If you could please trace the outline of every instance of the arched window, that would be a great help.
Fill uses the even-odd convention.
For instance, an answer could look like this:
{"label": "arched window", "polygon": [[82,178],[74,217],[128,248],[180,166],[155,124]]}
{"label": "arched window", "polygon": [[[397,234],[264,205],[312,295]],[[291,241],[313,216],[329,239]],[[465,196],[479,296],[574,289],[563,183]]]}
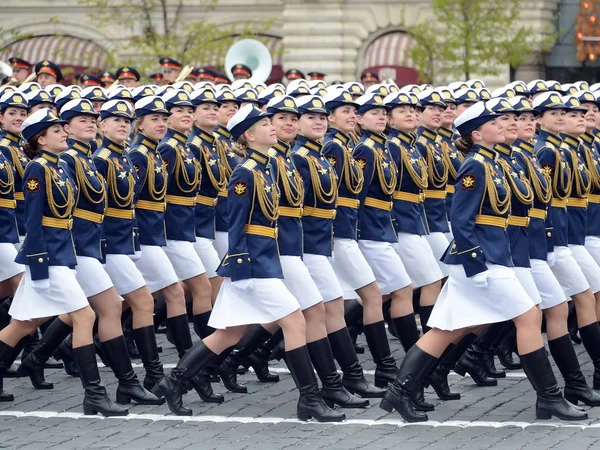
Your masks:
{"label": "arched window", "polygon": [[390,32],[379,37],[369,44],[364,55],[363,72],[364,70],[376,73],[381,81],[392,79],[399,85],[413,84],[418,82],[419,78],[413,63],[408,56],[409,49],[415,44],[415,39],[407,33],[399,32]]}

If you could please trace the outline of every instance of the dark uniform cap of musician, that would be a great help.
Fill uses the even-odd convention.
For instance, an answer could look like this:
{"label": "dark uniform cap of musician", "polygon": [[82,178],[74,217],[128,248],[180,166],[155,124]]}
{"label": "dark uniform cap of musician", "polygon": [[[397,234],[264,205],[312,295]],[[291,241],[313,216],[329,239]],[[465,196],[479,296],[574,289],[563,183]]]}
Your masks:
{"label": "dark uniform cap of musician", "polygon": [[36,75],[44,74],[48,74],[56,78],[56,81],[59,82],[63,80],[63,76],[61,71],[59,67],[53,62],[48,60],[44,60],[37,63],[35,67],[35,71]]}
{"label": "dark uniform cap of musician", "polygon": [[218,84],[229,84],[230,82],[230,80],[223,74],[218,72],[214,72],[213,70],[214,76],[214,81],[215,85]]}
{"label": "dark uniform cap of musician", "polygon": [[32,64],[25,60],[21,58],[14,56],[13,56],[8,59],[8,61],[13,69],[14,70],[22,69],[26,70],[30,70],[32,66]]}
{"label": "dark uniform cap of musician", "polygon": [[379,79],[377,75],[373,72],[367,71],[363,71],[360,77],[361,82],[374,82],[379,83]]}
{"label": "dark uniform cap of musician", "polygon": [[46,90],[42,89],[37,89],[39,90],[34,90],[30,91],[24,95],[27,100],[29,108],[31,108],[40,104],[45,103],[52,105],[54,105],[54,101],[50,95]]}
{"label": "dark uniform cap of musician", "polygon": [[149,79],[154,82],[157,83],[164,81],[164,75],[161,73],[154,73],[149,75]]}
{"label": "dark uniform cap of musician", "polygon": [[140,76],[139,72],[134,68],[128,66],[124,66],[116,70],[116,78],[119,80],[128,79],[132,79],[136,81],[139,81],[141,77]]}
{"label": "dark uniform cap of musician", "polygon": [[161,67],[179,70],[182,68],[182,65],[177,61],[171,58],[167,57],[162,57],[158,59],[161,66]]}
{"label": "dark uniform cap of musician", "polygon": [[114,82],[116,78],[114,74],[108,71],[106,71],[99,75],[101,81],[105,83],[110,83]]}
{"label": "dark uniform cap of musician", "polygon": [[214,81],[215,77],[213,72],[209,69],[205,67],[197,67],[192,70],[192,74],[197,77],[197,81]]}
{"label": "dark uniform cap of musician", "polygon": [[242,75],[247,77],[247,79],[251,77],[253,72],[252,72],[251,68],[243,64],[235,64],[231,69],[231,71],[234,76],[237,75]]}
{"label": "dark uniform cap of musician", "polygon": [[100,78],[96,76],[85,73],[82,73],[79,82],[84,86],[102,86],[102,82]]}
{"label": "dark uniform cap of musician", "polygon": [[326,75],[326,74],[321,72],[315,71],[314,71],[307,73],[307,74],[311,81],[312,80],[324,80]]}
{"label": "dark uniform cap of musician", "polygon": [[289,80],[301,79],[305,79],[305,77],[304,73],[296,69],[290,69],[285,72],[285,77]]}

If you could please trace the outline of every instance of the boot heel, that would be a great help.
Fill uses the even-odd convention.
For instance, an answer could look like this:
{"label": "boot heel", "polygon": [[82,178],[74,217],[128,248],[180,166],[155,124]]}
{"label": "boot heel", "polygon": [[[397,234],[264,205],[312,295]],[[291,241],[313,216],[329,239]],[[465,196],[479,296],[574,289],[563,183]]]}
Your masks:
{"label": "boot heel", "polygon": [[333,409],[335,405],[336,404],[332,401],[327,399],[323,399],[324,401],[327,405],[329,407]]}
{"label": "boot heel", "polygon": [[393,412],[394,408],[394,405],[390,402],[383,398],[380,403],[380,408],[388,412],[389,413]]}
{"label": "boot heel", "polygon": [[297,411],[297,416],[300,421],[307,421],[312,418],[311,417],[310,415],[309,415],[307,410],[302,408],[303,409],[298,408]]}
{"label": "boot heel", "polygon": [[465,375],[466,377],[466,370],[462,365],[456,364],[454,370],[454,372],[464,377]]}
{"label": "boot heel", "polygon": [[98,413],[98,411],[93,408],[92,407],[87,405],[83,405],[83,411],[84,415],[97,415]]}
{"label": "boot heel", "polygon": [[128,396],[121,394],[117,394],[116,397],[116,402],[120,404],[130,404],[131,402],[131,398]]}
{"label": "boot heel", "polygon": [[577,406],[579,403],[578,399],[574,398],[575,397],[564,395],[565,399],[570,403]]}
{"label": "boot heel", "polygon": [[545,410],[537,409],[536,407],[536,419],[541,420],[550,420],[552,416],[551,415],[549,411]]}
{"label": "boot heel", "polygon": [[389,381],[384,379],[379,378],[375,378],[375,383],[374,383],[377,388],[387,388],[389,383]]}

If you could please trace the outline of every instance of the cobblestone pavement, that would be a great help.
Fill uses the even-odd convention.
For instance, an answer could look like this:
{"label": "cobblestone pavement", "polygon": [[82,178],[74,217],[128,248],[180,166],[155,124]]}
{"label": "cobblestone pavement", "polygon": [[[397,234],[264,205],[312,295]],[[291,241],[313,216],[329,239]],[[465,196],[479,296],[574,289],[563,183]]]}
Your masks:
{"label": "cobblestone pavement", "polygon": [[[494,388],[476,388],[470,379],[452,374],[450,378],[453,390],[460,392],[463,398],[458,401],[440,402],[432,391],[426,391],[427,400],[435,405],[435,411],[429,414],[430,422],[414,425],[405,424],[397,413],[388,414],[379,408],[377,399],[365,410],[345,410],[348,420],[340,424],[302,423],[295,419],[296,392],[290,375],[282,363],[271,366],[280,373],[281,382],[272,384],[259,383],[252,373],[238,377],[248,385],[248,395],[227,393],[221,384],[214,384],[215,391],[223,393],[227,400],[221,405],[203,403],[193,391],[186,395],[185,402],[194,409],[194,416],[184,418],[171,415],[166,406],[131,406],[129,417],[104,419],[99,416],[82,416],[82,390],[78,379],[68,377],[63,370],[46,370],[47,379],[55,383],[54,390],[42,391],[32,389],[28,379],[5,379],[5,390],[15,395],[15,403],[0,403],[0,448],[21,449],[107,449],[120,447],[126,449],[302,449],[353,449],[367,446],[371,449],[508,449],[600,449],[600,408],[589,410],[590,419],[582,422],[535,421],[535,395],[522,371],[513,371]],[[173,346],[160,334],[159,342],[164,348],[161,358],[167,369],[178,361]],[[594,367],[580,344],[576,348],[585,375],[590,382]],[[101,376],[113,396],[117,385],[111,372],[101,367]],[[361,361],[370,379],[373,374],[374,364],[361,354]],[[390,338],[396,359],[400,361],[404,355],[398,342]],[[141,377],[143,369],[136,363],[136,370]]]}

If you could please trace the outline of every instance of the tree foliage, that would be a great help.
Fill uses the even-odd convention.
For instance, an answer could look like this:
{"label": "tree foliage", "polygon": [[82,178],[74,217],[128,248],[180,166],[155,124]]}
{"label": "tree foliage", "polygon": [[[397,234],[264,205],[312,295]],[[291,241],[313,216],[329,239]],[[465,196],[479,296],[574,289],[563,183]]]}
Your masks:
{"label": "tree foliage", "polygon": [[498,75],[506,65],[513,69],[529,60],[535,51],[548,52],[557,37],[548,30],[538,31],[519,21],[520,15],[527,2],[523,0],[432,0],[431,4],[435,19],[433,23],[429,20],[405,28],[414,36],[416,43],[408,53],[422,77],[432,79],[437,76],[458,79],[469,79],[473,73],[483,76]]}

